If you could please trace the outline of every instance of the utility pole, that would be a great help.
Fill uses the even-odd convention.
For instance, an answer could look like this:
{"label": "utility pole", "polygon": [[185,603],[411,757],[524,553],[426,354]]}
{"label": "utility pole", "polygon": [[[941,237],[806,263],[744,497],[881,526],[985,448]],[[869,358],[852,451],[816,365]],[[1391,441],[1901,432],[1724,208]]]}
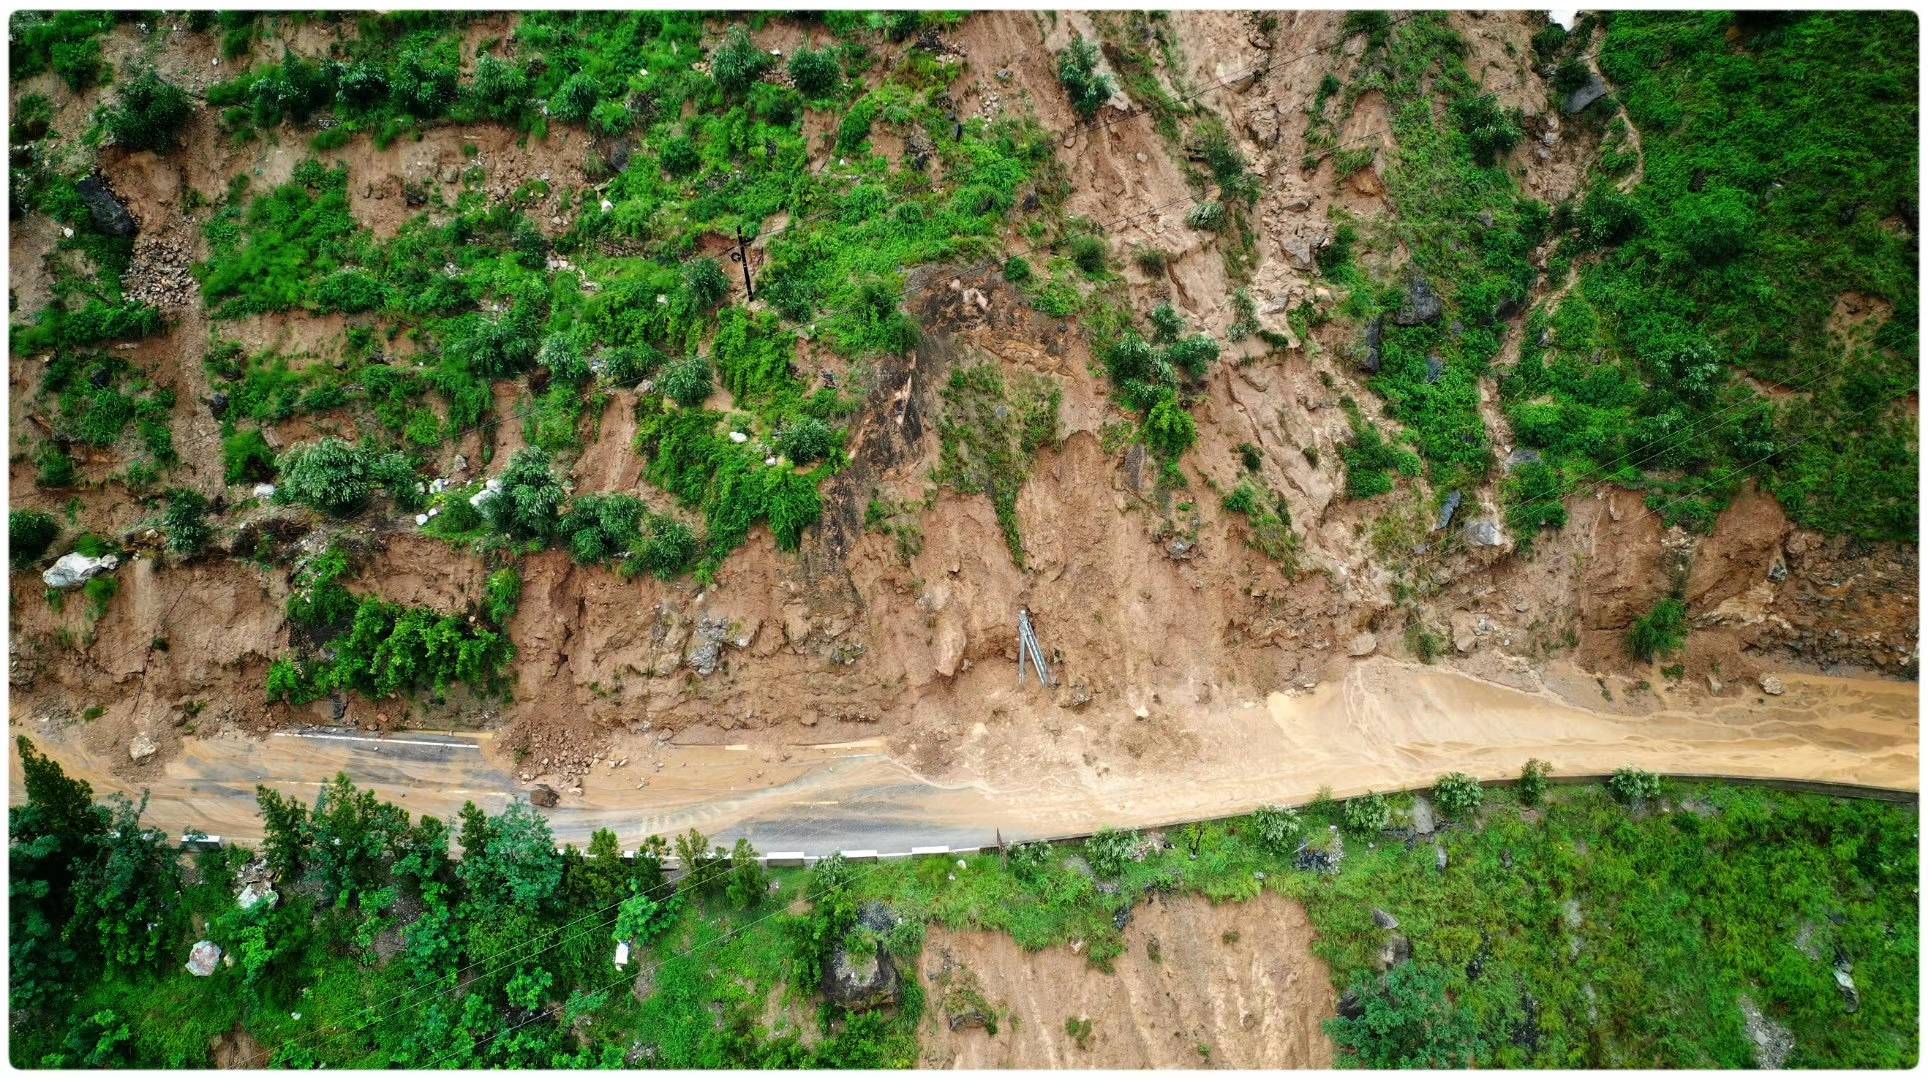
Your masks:
{"label": "utility pole", "polygon": [[731,259],[741,265],[746,292],[746,301],[754,301],[755,297],[751,275],[749,253],[739,224],[736,229],[737,250],[731,253]]}

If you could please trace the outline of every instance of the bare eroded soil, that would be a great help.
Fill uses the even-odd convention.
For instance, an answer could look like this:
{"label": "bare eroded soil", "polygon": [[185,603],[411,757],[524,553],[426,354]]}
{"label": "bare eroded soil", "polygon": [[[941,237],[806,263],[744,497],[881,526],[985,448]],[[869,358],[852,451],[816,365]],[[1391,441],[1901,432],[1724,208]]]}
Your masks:
{"label": "bare eroded soil", "polygon": [[[1313,930],[1300,905],[1270,892],[1243,903],[1216,906],[1200,897],[1164,898],[1155,893],[1137,910],[1125,932],[1126,949],[1109,975],[1093,969],[1082,952],[1060,947],[1030,954],[1002,933],[932,929],[919,963],[929,1003],[921,1036],[922,1066],[956,1068],[1331,1068],[1334,1050],[1321,1025],[1335,1014],[1336,1000],[1323,963],[1312,954]],[[949,1023],[974,996],[996,1014],[996,1034],[980,1023]]]}

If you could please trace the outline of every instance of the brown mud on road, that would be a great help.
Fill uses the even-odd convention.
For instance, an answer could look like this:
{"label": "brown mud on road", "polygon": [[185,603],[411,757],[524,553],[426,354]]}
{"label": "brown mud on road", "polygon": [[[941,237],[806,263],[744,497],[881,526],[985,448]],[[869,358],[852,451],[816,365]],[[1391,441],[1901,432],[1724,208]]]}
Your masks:
{"label": "brown mud on road", "polygon": [[[1162,898],[1153,892],[1124,932],[1126,950],[1108,975],[1092,970],[1087,957],[1063,947],[1028,953],[1003,933],[932,928],[919,962],[929,1005],[921,1034],[922,1066],[961,1068],[1331,1068],[1334,1051],[1322,1023],[1336,1014],[1336,1000],[1325,966],[1312,952],[1313,930],[1301,906],[1272,892],[1242,903],[1215,905],[1198,896]],[[995,1012],[996,1033],[969,1018],[973,1011]]]}
{"label": "brown mud on road", "polygon": [[[1663,773],[1813,781],[1919,791],[1918,690],[1913,683],[1783,673],[1786,692],[1629,714],[1582,707],[1547,689],[1516,689],[1447,670],[1375,657],[1309,694],[1208,706],[1137,721],[1183,733],[1187,754],[1119,755],[1096,767],[1058,747],[1079,733],[1048,734],[1022,722],[974,732],[941,773],[919,772],[882,739],[809,745],[762,740],[724,745],[676,745],[659,736],[622,735],[549,815],[560,840],[583,844],[596,828],[614,828],[625,845],[694,826],[722,840],[744,834],[762,850],[908,849],[1089,833],[1101,826],[1149,826],[1240,813],[1266,803],[1303,804],[1327,787],[1338,797],[1423,786],[1451,770],[1490,780],[1514,777],[1528,757],[1544,758],[1557,776],[1598,775],[1628,764]],[[13,726],[102,793],[149,791],[148,820],[171,831],[198,829],[249,842],[259,836],[254,785],[311,793],[338,770],[416,813],[451,819],[465,800],[494,810],[524,791],[515,762],[488,736],[410,732],[383,739],[359,734],[183,737],[180,752],[137,782],[118,776],[120,750],[83,737],[87,727],[15,717]],[[14,800],[21,799],[17,754],[12,765]]]}

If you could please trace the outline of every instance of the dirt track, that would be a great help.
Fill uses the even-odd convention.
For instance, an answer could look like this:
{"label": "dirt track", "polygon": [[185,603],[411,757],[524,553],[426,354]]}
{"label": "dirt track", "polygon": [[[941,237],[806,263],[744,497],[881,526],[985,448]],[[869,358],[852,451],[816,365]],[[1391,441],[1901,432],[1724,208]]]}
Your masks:
{"label": "dirt track", "polygon": [[[1546,759],[1556,775],[1592,775],[1630,764],[1662,772],[1818,781],[1919,791],[1918,690],[1915,684],[1785,673],[1786,696],[1728,698],[1715,708],[1609,712],[1574,704],[1551,690],[1517,690],[1447,670],[1374,658],[1309,694],[1222,706],[1196,716],[1150,717],[1141,723],[1180,729],[1193,753],[1067,769],[1048,750],[1057,738],[1016,723],[973,735],[944,777],[920,777],[877,740],[807,746],[756,743],[657,747],[653,741],[618,742],[609,757],[627,765],[597,768],[549,814],[560,839],[582,843],[595,828],[614,827],[625,843],[694,826],[720,838],[746,834],[762,850],[908,849],[912,845],[968,845],[1004,839],[1081,834],[1103,825],[1144,826],[1241,812],[1263,803],[1303,803],[1327,786],[1337,796],[1426,785],[1444,771],[1462,770],[1486,779],[1511,778],[1529,756]],[[277,736],[188,738],[159,775],[135,786],[111,774],[116,761],[87,748],[78,727],[62,729],[16,720],[14,725],[100,792],[150,790],[148,819],[171,830],[195,828],[247,841],[259,836],[253,794],[256,783],[307,794],[339,770],[414,811],[450,818],[465,799],[496,808],[525,788],[488,736],[403,735],[410,743]]]}

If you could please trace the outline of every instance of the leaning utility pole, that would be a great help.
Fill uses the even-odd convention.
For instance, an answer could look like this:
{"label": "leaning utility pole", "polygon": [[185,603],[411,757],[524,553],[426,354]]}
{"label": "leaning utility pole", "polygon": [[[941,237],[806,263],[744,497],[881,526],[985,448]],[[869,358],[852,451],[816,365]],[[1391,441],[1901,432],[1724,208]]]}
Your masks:
{"label": "leaning utility pole", "polygon": [[1021,685],[1025,669],[1025,663],[1028,656],[1040,684],[1048,688],[1055,685],[1034,631],[1027,609],[1021,608],[1018,617],[1019,654],[1018,661],[1018,680]]}
{"label": "leaning utility pole", "polygon": [[751,276],[749,254],[740,224],[736,229],[736,237],[737,249],[730,254],[731,261],[741,264],[746,293],[746,302],[754,300],[754,289]]}

